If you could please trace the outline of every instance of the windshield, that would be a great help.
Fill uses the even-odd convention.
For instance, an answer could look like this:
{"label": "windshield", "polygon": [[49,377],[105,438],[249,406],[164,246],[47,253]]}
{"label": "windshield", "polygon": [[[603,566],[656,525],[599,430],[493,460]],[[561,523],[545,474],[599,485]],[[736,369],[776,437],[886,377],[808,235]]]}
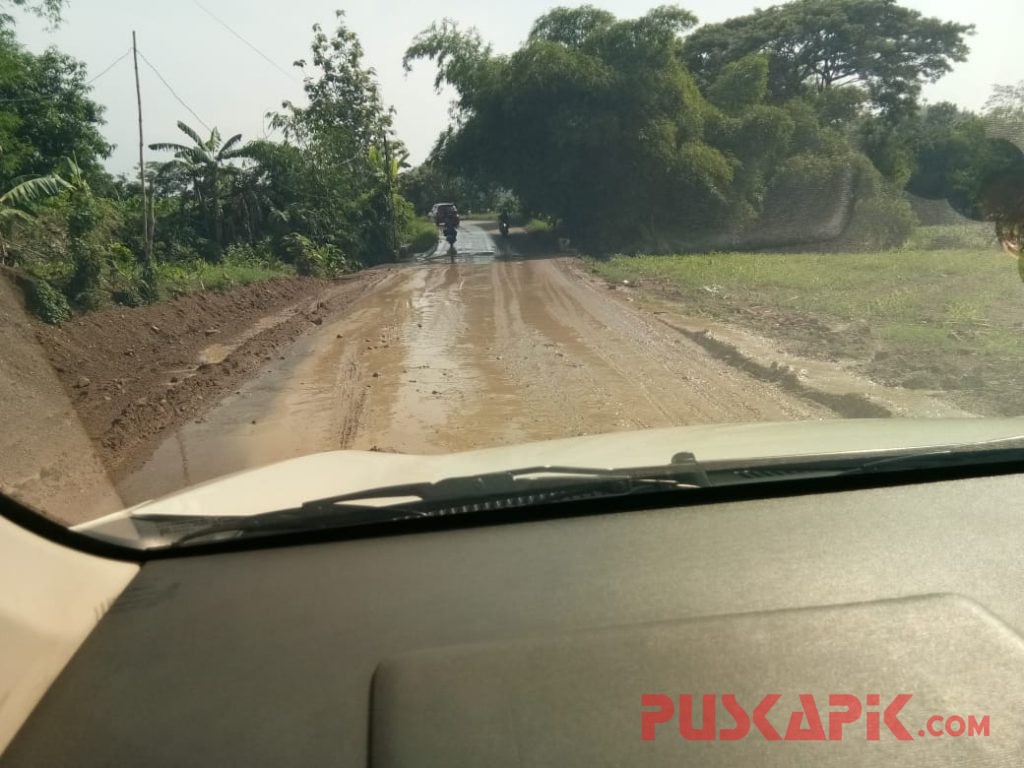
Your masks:
{"label": "windshield", "polygon": [[571,495],[704,488],[708,465],[716,482],[767,482],[766,460],[828,475],[852,470],[846,460],[929,454],[980,462],[1024,434],[1024,260],[1024,62],[1017,54],[1024,7],[1011,0],[956,6],[937,0],[798,0],[760,8],[751,0],[664,5],[624,2],[591,5],[367,3],[336,12],[322,2],[254,3],[246,15],[226,0],[125,6],[108,0],[7,0],[0,12],[0,492],[83,533],[110,533],[110,515],[139,520],[208,515],[217,531],[225,516],[266,515],[337,497],[459,479],[459,502],[502,502],[481,478],[573,467]]}

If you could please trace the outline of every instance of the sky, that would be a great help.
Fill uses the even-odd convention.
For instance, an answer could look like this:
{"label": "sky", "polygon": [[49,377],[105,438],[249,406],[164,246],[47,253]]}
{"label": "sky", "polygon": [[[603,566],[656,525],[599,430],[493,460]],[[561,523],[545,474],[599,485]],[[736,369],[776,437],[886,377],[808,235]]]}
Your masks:
{"label": "sky", "polygon": [[[86,63],[91,77],[98,75],[131,47],[131,31],[137,31],[139,50],[147,61],[139,61],[146,144],[180,139],[175,123],[182,119],[202,131],[202,123],[219,128],[225,137],[241,132],[246,139],[266,136],[265,114],[286,99],[302,101],[301,74],[291,63],[308,55],[314,22],[333,29],[335,8],[345,10],[350,28],[359,35],[366,53],[365,63],[376,70],[385,102],[397,109],[396,131],[408,148],[413,165],[423,160],[449,119],[450,92],[436,93],[433,87],[434,69],[429,62],[420,62],[408,76],[401,67],[402,54],[415,35],[441,16],[452,17],[465,26],[476,26],[497,52],[511,52],[524,40],[534,19],[556,4],[577,5],[572,0],[555,3],[538,0],[449,0],[445,4],[411,0],[346,2],[326,0],[70,0],[62,23],[56,30],[29,16],[18,16],[17,35],[24,45],[37,52],[52,44]],[[970,39],[971,57],[938,83],[925,88],[925,97],[931,101],[948,100],[971,109],[980,109],[994,84],[1024,81],[1024,59],[1019,54],[1019,32],[1024,21],[1022,0],[978,0],[968,3],[945,0],[903,0],[903,4],[933,16],[977,25],[977,33]],[[93,98],[106,107],[104,134],[116,147],[107,167],[114,173],[131,171],[138,163],[138,127],[131,57],[126,57],[94,83]],[[677,3],[694,12],[703,23],[716,22],[771,4],[740,0],[691,0]],[[589,0],[623,18],[638,16],[668,0]],[[197,117],[191,116],[151,68],[150,64]]]}

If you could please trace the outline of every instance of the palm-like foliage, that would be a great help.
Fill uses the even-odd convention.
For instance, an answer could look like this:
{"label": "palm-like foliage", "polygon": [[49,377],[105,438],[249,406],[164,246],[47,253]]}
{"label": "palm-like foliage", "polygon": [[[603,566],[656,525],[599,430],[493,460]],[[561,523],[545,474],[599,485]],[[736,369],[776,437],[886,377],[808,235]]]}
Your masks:
{"label": "palm-like foliage", "polygon": [[26,206],[71,188],[70,184],[57,174],[48,175],[29,179],[17,184],[6,192],[0,195],[0,265],[7,262],[7,249],[6,240],[11,224],[18,220],[29,220],[33,217],[19,206]]}
{"label": "palm-like foliage", "polygon": [[242,156],[242,149],[239,145],[243,136],[238,133],[222,143],[220,131],[214,127],[208,139],[204,139],[195,130],[180,120],[176,126],[194,143],[190,145],[174,143],[155,143],[150,145],[150,149],[157,151],[167,151],[174,152],[177,161],[193,168],[210,170],[222,167],[229,160]]}
{"label": "palm-like foliage", "polygon": [[220,249],[223,245],[223,218],[224,200],[229,191],[231,178],[238,170],[230,161],[244,156],[244,148],[241,144],[242,134],[237,134],[222,142],[221,134],[215,127],[206,140],[186,123],[179,121],[176,127],[193,142],[188,144],[166,142],[150,144],[150,150],[174,152],[174,159],[163,165],[162,172],[174,171],[182,174],[191,180],[191,187],[187,192],[201,212],[206,222],[208,235],[215,247],[215,255],[219,257]]}

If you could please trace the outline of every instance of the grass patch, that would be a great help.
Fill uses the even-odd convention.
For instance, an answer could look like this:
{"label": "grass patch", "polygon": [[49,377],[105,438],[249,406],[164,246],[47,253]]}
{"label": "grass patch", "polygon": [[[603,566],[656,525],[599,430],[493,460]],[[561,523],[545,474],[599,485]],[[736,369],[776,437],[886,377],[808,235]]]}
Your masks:
{"label": "grass patch", "polygon": [[921,348],[939,349],[944,352],[952,351],[957,345],[946,329],[927,326],[906,324],[889,323],[881,326],[878,330],[880,338],[896,346],[908,346],[916,349]]}
{"label": "grass patch", "polygon": [[523,223],[522,226],[528,233],[548,233],[552,232],[554,228],[550,222],[536,218],[531,218]]}
{"label": "grass patch", "polygon": [[830,359],[842,358],[857,361],[864,372],[883,383],[948,392],[962,407],[976,412],[1006,415],[1024,415],[1024,388],[1015,383],[1024,365],[1024,290],[1016,261],[986,243],[978,227],[957,225],[950,227],[924,227],[912,243],[933,242],[938,238],[985,244],[974,248],[914,249],[867,253],[728,253],[626,257],[590,262],[595,273],[615,283],[627,280],[655,294],[679,302],[685,312],[737,323],[779,340],[795,353]]}
{"label": "grass patch", "polygon": [[995,246],[995,236],[992,224],[984,222],[967,222],[959,224],[917,227],[906,244],[906,250],[915,251],[956,250],[985,250]]}
{"label": "grass patch", "polygon": [[281,277],[295,276],[294,267],[280,263],[270,264],[240,264],[227,262],[218,264],[198,260],[181,264],[160,263],[157,267],[158,277],[161,290],[169,295],[179,295],[207,291],[222,291],[237,287]]}
{"label": "grass patch", "polygon": [[412,221],[406,234],[407,245],[405,247],[408,252],[414,254],[426,252],[436,245],[438,238],[437,225],[427,218],[417,218]]}

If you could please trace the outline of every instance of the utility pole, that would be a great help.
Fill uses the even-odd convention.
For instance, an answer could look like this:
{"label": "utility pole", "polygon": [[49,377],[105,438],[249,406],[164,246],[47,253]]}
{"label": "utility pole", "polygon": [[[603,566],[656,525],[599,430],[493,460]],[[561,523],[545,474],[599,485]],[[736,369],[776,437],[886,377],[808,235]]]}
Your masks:
{"label": "utility pole", "polygon": [[388,209],[391,221],[392,239],[392,245],[395,258],[399,256],[400,245],[397,228],[396,212],[394,206],[394,191],[392,185],[393,181],[392,176],[392,163],[390,147],[386,129],[383,135],[385,170],[387,182],[388,204]]}
{"label": "utility pole", "polygon": [[[143,218],[145,263],[144,270],[148,282],[155,278],[152,249],[153,229],[151,222],[146,183],[144,159],[143,118],[142,112],[141,89],[139,75],[136,33],[133,29],[132,36],[132,48],[138,112],[139,138],[139,166],[140,184]],[[151,290],[156,286],[151,285]]]}

